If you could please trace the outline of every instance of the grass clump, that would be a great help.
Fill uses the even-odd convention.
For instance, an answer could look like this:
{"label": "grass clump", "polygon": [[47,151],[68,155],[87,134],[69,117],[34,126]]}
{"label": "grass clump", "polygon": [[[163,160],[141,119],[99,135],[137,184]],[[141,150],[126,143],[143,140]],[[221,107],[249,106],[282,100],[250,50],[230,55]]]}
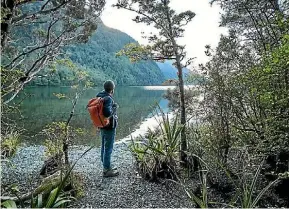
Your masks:
{"label": "grass clump", "polygon": [[16,152],[18,148],[20,145],[20,133],[17,131],[10,131],[3,134],[1,134],[1,158],[5,158],[13,156]]}
{"label": "grass clump", "polygon": [[152,180],[157,180],[158,178],[162,178],[175,179],[175,174],[177,170],[179,163],[179,158],[180,134],[184,126],[179,125],[177,117],[172,121],[170,120],[168,115],[161,112],[161,117],[157,131],[149,131],[146,137],[141,137],[137,140],[132,139],[132,142],[129,147],[132,153],[136,160],[137,168],[141,175],[147,179]]}

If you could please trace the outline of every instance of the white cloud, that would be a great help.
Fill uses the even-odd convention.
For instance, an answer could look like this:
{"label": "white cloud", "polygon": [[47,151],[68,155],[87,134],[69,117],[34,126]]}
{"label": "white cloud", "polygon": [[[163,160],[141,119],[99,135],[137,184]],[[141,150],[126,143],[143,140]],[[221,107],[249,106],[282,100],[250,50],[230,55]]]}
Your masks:
{"label": "white cloud", "polygon": [[[188,53],[188,57],[197,57],[195,61],[196,64],[203,63],[208,60],[204,53],[205,49],[205,45],[209,44],[215,47],[219,40],[221,33],[225,33],[225,29],[219,27],[220,13],[221,9],[216,5],[211,6],[208,0],[171,0],[171,6],[178,12],[182,12],[188,10],[190,10],[196,13],[196,15],[191,22],[187,25],[184,38],[180,39],[180,43],[186,45],[186,49]],[[113,8],[115,7],[110,6],[118,1],[116,0],[107,0],[107,4],[104,11],[102,15],[102,19],[104,23],[108,26],[122,31],[128,34],[142,44],[146,44],[148,42],[142,38],[141,31],[148,32],[153,31],[153,27],[142,24],[137,24],[131,20],[135,17],[135,13],[121,9]]]}

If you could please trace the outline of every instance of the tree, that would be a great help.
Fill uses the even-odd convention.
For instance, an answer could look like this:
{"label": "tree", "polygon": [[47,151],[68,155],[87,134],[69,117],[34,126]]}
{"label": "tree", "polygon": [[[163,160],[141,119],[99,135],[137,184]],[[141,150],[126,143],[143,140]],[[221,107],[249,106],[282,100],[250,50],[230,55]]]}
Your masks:
{"label": "tree", "polygon": [[[232,0],[226,1],[220,0],[216,0],[212,2],[219,2],[224,11],[222,18],[221,25],[229,27],[229,34],[221,37],[220,41],[216,49],[213,53],[208,45],[207,48],[207,53],[211,58],[209,62],[205,65],[201,65],[200,68],[207,77],[207,81],[204,86],[204,99],[203,103],[204,107],[203,121],[207,126],[207,131],[206,139],[210,145],[211,149],[221,157],[226,162],[229,150],[233,145],[243,146],[247,146],[249,153],[256,156],[261,153],[267,157],[272,157],[275,159],[282,155],[288,157],[283,157],[283,163],[289,160],[288,147],[288,128],[287,126],[289,117],[288,112],[289,103],[288,92],[289,74],[287,61],[289,56],[287,51],[288,45],[288,15],[285,11],[288,4],[275,1],[238,1]],[[275,161],[275,168],[278,167]]]}
{"label": "tree", "polygon": [[[180,95],[179,101],[180,103],[181,125],[186,126],[186,114],[184,96],[184,85],[182,69],[191,63],[192,59],[188,59],[186,63],[182,64],[186,57],[185,46],[180,45],[177,43],[177,39],[183,36],[184,28],[192,19],[196,15],[190,11],[183,12],[178,14],[169,6],[170,2],[169,0],[153,0],[149,1],[139,0],[119,0],[115,7],[125,9],[131,11],[136,12],[137,16],[133,20],[137,23],[144,23],[148,25],[152,25],[158,32],[158,34],[152,34],[145,36],[149,41],[149,46],[142,46],[135,44],[128,44],[118,55],[128,55],[132,61],[142,60],[140,59],[148,60],[152,59],[153,60],[163,61],[168,59],[176,61],[174,63],[178,71],[178,83]],[[181,134],[181,159],[184,163],[186,161],[187,139],[186,141],[185,127]]]}
{"label": "tree", "polygon": [[[71,88],[75,91],[73,96],[71,96],[59,93],[54,93],[55,96],[60,99],[68,99],[71,103],[71,109],[66,121],[58,122],[54,122],[48,125],[46,129],[43,130],[43,132],[48,138],[48,146],[51,150],[55,150],[55,152],[49,153],[52,155],[51,159],[57,159],[57,156],[61,156],[59,164],[62,165],[62,157],[64,154],[64,164],[69,167],[69,158],[68,154],[69,144],[71,143],[71,139],[76,133],[83,132],[79,129],[75,129],[70,126],[71,121],[75,114],[75,110],[80,97],[84,92],[86,90],[90,88],[92,84],[88,79],[89,78],[88,73],[81,69],[70,60],[57,60],[57,66],[66,66],[76,75],[72,80],[72,86]],[[47,165],[43,166],[46,167]]]}
{"label": "tree", "polygon": [[251,46],[259,55],[270,51],[276,46],[280,45],[282,39],[282,35],[289,32],[288,28],[284,22],[288,21],[289,13],[288,14],[289,6],[288,1],[268,0],[211,0],[211,3],[219,4],[223,11],[220,24],[222,26],[224,26],[234,30],[239,37],[243,37],[243,40],[247,46]]}
{"label": "tree", "polygon": [[7,104],[14,99],[24,86],[37,76],[38,73],[53,62],[62,52],[63,47],[75,42],[86,42],[91,34],[96,29],[100,14],[105,4],[105,0],[65,0],[61,1],[55,0],[40,1],[24,0],[20,1],[10,0],[1,0],[1,20],[1,50],[2,54],[1,73],[1,90],[3,103]]}

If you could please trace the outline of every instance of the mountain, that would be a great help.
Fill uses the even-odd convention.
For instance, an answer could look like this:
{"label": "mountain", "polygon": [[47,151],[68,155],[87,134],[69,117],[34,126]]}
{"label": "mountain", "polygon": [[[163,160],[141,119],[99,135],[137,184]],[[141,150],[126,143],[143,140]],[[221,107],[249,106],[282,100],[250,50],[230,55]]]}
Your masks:
{"label": "mountain", "polygon": [[[165,81],[165,77],[155,62],[151,61],[142,61],[135,63],[131,63],[127,57],[117,57],[114,55],[128,43],[137,42],[132,37],[118,30],[110,28],[101,23],[100,23],[96,31],[92,35],[87,43],[76,44],[69,46],[64,49],[65,54],[80,68],[88,72],[90,81],[95,85],[102,85],[103,82],[108,79],[114,80],[117,85],[158,85]],[[51,69],[46,69],[35,79],[31,83],[31,85],[71,85],[71,81],[74,75],[67,67],[58,66],[55,72],[51,74]]]}
{"label": "mountain", "polygon": [[101,23],[97,30],[86,44],[78,44],[67,48],[67,53],[69,54],[72,61],[86,68],[94,78],[93,82],[98,83],[110,78],[120,85],[145,85],[160,84],[166,79],[154,61],[143,61],[136,63],[131,63],[127,57],[117,57],[114,55],[128,43],[137,42],[132,37],[118,30],[110,28]]}
{"label": "mountain", "polygon": [[[178,70],[172,65],[173,61],[169,60],[166,60],[166,61],[162,63],[163,62],[157,62],[157,64],[164,76],[166,80],[171,79],[176,79],[178,78],[177,73]],[[190,71],[187,68],[183,68],[183,76],[184,78],[188,75]]]}

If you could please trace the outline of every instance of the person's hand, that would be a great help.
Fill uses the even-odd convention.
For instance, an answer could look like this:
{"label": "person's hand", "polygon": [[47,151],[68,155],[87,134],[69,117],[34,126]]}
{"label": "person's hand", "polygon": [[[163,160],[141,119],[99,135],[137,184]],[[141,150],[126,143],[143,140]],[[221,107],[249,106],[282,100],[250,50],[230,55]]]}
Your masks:
{"label": "person's hand", "polygon": [[119,105],[116,103],[115,102],[112,106],[112,107],[117,109],[118,107],[119,109]]}

